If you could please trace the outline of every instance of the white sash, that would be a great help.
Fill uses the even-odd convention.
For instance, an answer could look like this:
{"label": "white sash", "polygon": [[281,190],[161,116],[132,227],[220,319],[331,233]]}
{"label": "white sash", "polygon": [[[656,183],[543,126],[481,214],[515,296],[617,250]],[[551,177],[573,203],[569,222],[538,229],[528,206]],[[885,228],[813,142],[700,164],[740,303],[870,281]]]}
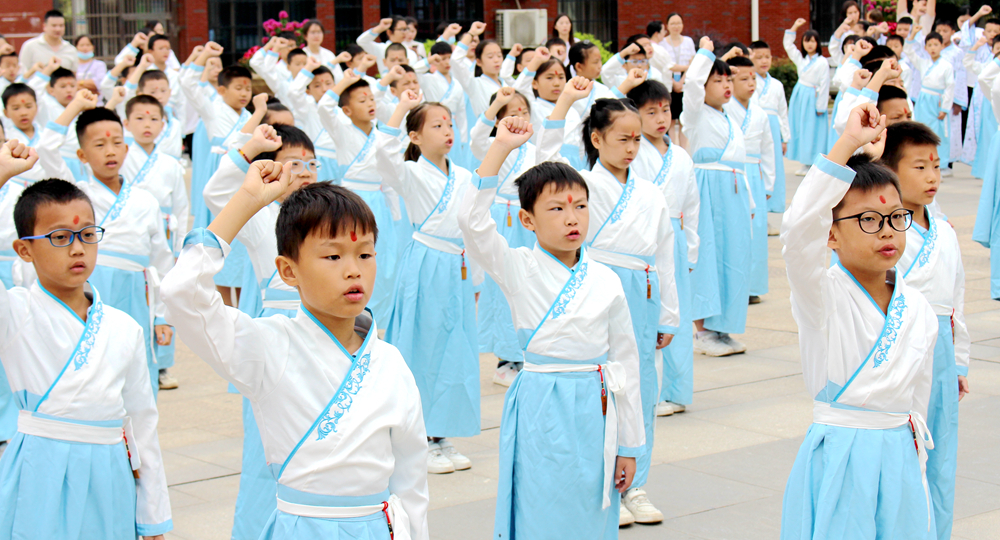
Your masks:
{"label": "white sash", "polygon": [[399,497],[393,494],[384,504],[352,507],[331,507],[302,505],[285,501],[278,497],[277,502],[277,509],[282,512],[293,515],[310,518],[333,519],[343,519],[368,516],[377,512],[386,512],[391,536],[396,540],[411,540],[410,523],[406,512]]}
{"label": "white sash", "polygon": [[448,240],[416,231],[412,233],[412,238],[430,248],[446,253],[457,255],[463,254],[464,250],[461,246]]}
{"label": "white sash", "polygon": [[654,272],[655,266],[649,264],[645,261],[635,256],[601,249],[590,246],[588,252],[592,259],[607,265],[619,267],[631,270]]}
{"label": "white sash", "polygon": [[18,431],[24,434],[65,441],[89,444],[112,445],[116,444],[123,439],[123,431],[121,427],[104,427],[75,423],[37,416],[26,410],[20,410],[18,418]]}

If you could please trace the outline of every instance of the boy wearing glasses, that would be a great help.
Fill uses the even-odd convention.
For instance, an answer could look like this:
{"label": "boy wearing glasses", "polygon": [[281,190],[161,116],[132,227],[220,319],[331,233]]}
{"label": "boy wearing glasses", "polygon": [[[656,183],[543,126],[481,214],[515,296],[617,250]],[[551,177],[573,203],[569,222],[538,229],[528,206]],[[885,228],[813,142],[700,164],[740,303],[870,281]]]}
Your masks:
{"label": "boy wearing glasses", "polygon": [[171,345],[173,330],[164,319],[165,309],[159,297],[159,279],[173,267],[174,259],[167,242],[159,203],[153,195],[139,187],[135,179],[126,179],[120,174],[129,149],[125,142],[123,126],[117,114],[107,108],[96,108],[98,96],[86,90],[80,90],[60,116],[47,125],[38,150],[39,158],[51,176],[72,181],[72,176],[59,156],[59,150],[71,122],[76,118],[76,136],[81,144],[77,154],[83,163],[89,166],[90,174],[87,180],[77,184],[92,202],[99,226],[107,230],[102,242],[103,247],[89,282],[103,291],[105,303],[129,314],[143,327],[151,382],[155,395],[159,388],[159,368],[153,348],[153,343],[161,347]]}
{"label": "boy wearing glasses", "polygon": [[927,422],[934,441],[934,449],[928,452],[927,475],[939,538],[950,538],[952,530],[957,456],[959,402],[969,390],[968,375],[971,342],[964,316],[965,277],[957,235],[948,222],[929,211],[925,206],[933,202],[941,181],[940,160],[937,150],[940,140],[929,127],[917,122],[900,122],[888,127],[882,162],[896,173],[899,179],[903,207],[913,212],[913,225],[906,231],[906,244],[897,267],[909,285],[920,291],[930,303],[938,321],[937,340],[934,350],[933,376]]}
{"label": "boy wearing glasses", "polygon": [[[864,153],[852,156],[860,148],[880,156],[886,121],[873,104],[864,104],[852,110],[844,132],[827,157],[819,157],[802,182],[784,216],[781,233],[791,292],[792,311],[799,328],[802,365],[807,389],[814,400],[813,421],[791,471],[784,496],[781,540],[811,539],[824,534],[837,537],[937,539],[924,467],[933,441],[925,423],[931,392],[935,343],[939,332],[934,310],[921,292],[905,283],[905,269],[897,266],[905,250],[913,212],[904,205],[894,172]],[[840,262],[833,266],[826,264],[830,248],[836,251]]]}
{"label": "boy wearing glasses", "polygon": [[[61,180],[43,180],[25,188],[15,207],[14,216],[18,237],[13,246],[21,260],[32,265],[38,279],[29,287],[0,288],[0,356],[20,409],[17,432],[0,460],[0,538],[56,538],[159,539],[172,528],[168,492],[157,435],[158,415],[150,384],[142,329],[126,314],[102,302],[105,290],[88,281],[99,263],[98,245],[104,234],[87,194],[72,184]],[[23,142],[10,141],[0,147],[0,189],[13,176],[26,172],[39,158]]]}

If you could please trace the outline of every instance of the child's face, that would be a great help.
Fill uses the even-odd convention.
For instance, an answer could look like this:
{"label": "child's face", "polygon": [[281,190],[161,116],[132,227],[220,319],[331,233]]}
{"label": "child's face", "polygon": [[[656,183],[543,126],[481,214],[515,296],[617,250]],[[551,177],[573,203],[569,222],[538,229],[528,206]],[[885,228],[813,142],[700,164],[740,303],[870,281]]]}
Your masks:
{"label": "child's face", "polygon": [[[860,269],[867,272],[884,272],[894,267],[905,249],[905,234],[894,230],[887,221],[877,234],[868,234],[862,230],[857,219],[846,219],[833,222],[828,242],[830,248],[836,250],[841,263],[848,269]],[[861,214],[868,211],[873,211],[888,215],[903,208],[899,194],[892,185],[887,185],[871,192],[863,193],[858,190],[851,190],[845,195],[841,209],[834,215],[834,219]]]}
{"label": "child's face", "polygon": [[332,237],[316,229],[305,238],[300,246],[297,259],[279,256],[279,275],[285,283],[298,289],[303,305],[316,315],[346,319],[352,319],[362,313],[372,294],[376,274],[375,243],[373,233],[347,229]]}
{"label": "child's face", "polygon": [[751,58],[754,63],[755,69],[758,74],[762,76],[768,73],[772,62],[772,57],[770,49],[763,48],[754,50],[751,55]]}
{"label": "child's face", "polygon": [[314,77],[307,87],[307,93],[318,102],[320,100],[327,90],[334,88],[335,84],[332,74],[327,73],[323,73]]}
{"label": "child's face", "polygon": [[519,218],[523,226],[529,230],[534,231],[539,245],[551,253],[575,251],[582,246],[588,234],[589,220],[589,209],[587,193],[583,187],[577,185],[557,191],[554,183],[549,183],[536,200],[531,211],[520,209]]}
{"label": "child's face", "polygon": [[605,166],[620,169],[627,169],[637,155],[641,143],[642,125],[639,115],[631,112],[617,113],[611,126],[604,131],[603,135],[595,130],[590,135],[592,143],[599,153],[601,161]]}
{"label": "child's face", "polygon": [[100,121],[87,126],[83,138],[80,142],[80,147],[77,151],[78,158],[84,163],[90,165],[95,177],[99,179],[107,179],[117,177],[128,151],[124,138],[122,125],[116,122],[108,121]]}
{"label": "child's face", "polygon": [[554,63],[547,71],[537,74],[532,83],[532,88],[538,91],[539,97],[547,101],[555,102],[558,98],[565,86],[566,82],[565,70],[558,63]]}
{"label": "child's face", "polygon": [[879,111],[886,116],[886,125],[888,126],[900,122],[912,120],[912,112],[910,108],[908,100],[904,99],[892,99],[881,102],[878,107]]}
{"label": "child's face", "polygon": [[219,86],[219,93],[225,103],[236,111],[242,110],[250,101],[252,96],[252,83],[249,78],[241,77],[237,77],[230,80],[228,86]]}
{"label": "child's face", "polygon": [[642,126],[642,132],[648,139],[653,140],[661,139],[665,136],[671,125],[672,121],[671,107],[669,101],[664,100],[662,101],[652,101],[645,104],[639,109]]}
{"label": "child's face", "polygon": [[818,41],[814,38],[811,37],[803,40],[802,45],[803,43],[803,48],[808,54],[812,54],[816,52],[818,45]]}
{"label": "child's face", "polygon": [[729,102],[732,95],[733,88],[730,76],[715,73],[711,73],[705,87],[706,94],[705,99],[705,103],[714,108],[721,109],[724,104]]}
{"label": "child's face", "polygon": [[370,88],[361,88],[353,91],[351,94],[346,107],[342,107],[343,113],[356,122],[369,122],[375,119],[376,107],[376,103]]}
{"label": "child's face", "polygon": [[985,26],[984,30],[983,35],[987,40],[987,42],[991,41],[998,35],[1000,35],[1000,23],[994,22],[988,22]]}
{"label": "child's face", "polygon": [[756,86],[756,77],[753,69],[748,67],[733,67],[733,91],[738,100],[742,102],[750,100],[755,92]]}
{"label": "child's face", "polygon": [[140,104],[133,107],[131,113],[125,121],[125,126],[131,133],[136,142],[142,144],[153,144],[164,128],[164,124],[163,117],[159,108],[150,106],[145,104]]}
{"label": "child's face", "polygon": [[852,21],[858,21],[860,17],[860,10],[856,7],[852,6],[847,9],[846,14],[846,19]]}
{"label": "child's face", "polygon": [[895,35],[898,35],[904,37],[904,40],[909,34],[911,29],[911,25],[907,23],[897,23],[895,31]]}
{"label": "child's face", "polygon": [[948,25],[943,24],[937,26],[934,30],[942,36],[943,40],[942,48],[946,47],[952,43],[951,39],[954,33],[953,29]]}
{"label": "child's face", "polygon": [[521,56],[521,60],[517,67],[519,71],[523,71],[530,63],[536,51],[532,50],[530,51],[524,51]]}
{"label": "child's face", "polygon": [[936,59],[939,56],[942,49],[942,43],[936,39],[927,39],[925,42],[925,50],[931,57]]}
{"label": "child's face", "polygon": [[168,40],[159,39],[154,45],[151,52],[155,63],[158,64],[165,64],[169,59],[171,51],[171,46]]}
{"label": "child's face", "polygon": [[406,22],[398,19],[390,30],[387,30],[387,35],[390,41],[399,43],[407,39],[407,27]]}
{"label": "child's face", "polygon": [[454,141],[454,132],[451,116],[447,110],[441,107],[431,107],[427,112],[420,131],[409,132],[411,142],[419,146],[422,153],[430,155],[444,155],[451,151]]}
{"label": "child's face", "polygon": [[[72,245],[64,247],[54,247],[47,238],[28,240],[15,240],[14,249],[25,262],[32,263],[42,286],[49,290],[64,290],[82,287],[95,269],[98,250],[98,244],[85,244],[74,236]],[[43,204],[37,208],[36,220],[32,236],[44,235],[59,229],[79,230],[96,224],[93,209],[87,200],[73,200],[68,202]]]}
{"label": "child's face", "polygon": [[484,74],[496,76],[499,72],[503,59],[503,55],[500,47],[495,43],[489,43],[484,49],[480,58],[476,62],[481,68]]}
{"label": "child's face", "polygon": [[567,50],[565,45],[556,44],[550,48],[550,52],[552,56],[558,58],[563,61],[565,61]]}
{"label": "child's face", "polygon": [[16,56],[7,56],[0,59],[0,75],[7,79],[8,81],[12,82],[16,79],[19,68],[18,59]]}
{"label": "child's face", "polygon": [[629,72],[633,69],[647,70],[649,66],[649,62],[646,55],[641,52],[640,53],[632,54],[623,65],[626,72]]}
{"label": "child's face", "polygon": [[412,41],[416,39],[417,33],[417,29],[415,24],[407,24],[407,41]]}
{"label": "child's face", "polygon": [[911,209],[929,204],[934,200],[941,181],[940,168],[940,160],[936,146],[920,145],[909,145],[903,148],[902,158],[899,162],[895,171],[899,179],[903,205]]}
{"label": "child's face", "polygon": [[406,51],[394,50],[386,53],[386,56],[384,60],[384,64],[388,70],[398,65],[408,65],[408,60]]}
{"label": "child's face", "polygon": [[211,57],[206,62],[206,67],[207,77],[211,84],[215,85],[217,84],[218,76],[222,69],[223,69],[221,61],[218,57]]}
{"label": "child's face", "polygon": [[585,61],[574,66],[578,75],[594,80],[600,76],[602,65],[600,51],[595,47],[584,51]]}
{"label": "child's face", "polygon": [[522,119],[528,122],[531,122],[531,116],[526,99],[520,95],[516,95],[498,115],[498,118],[514,117]]}
{"label": "child's face", "polygon": [[286,163],[293,162],[293,172],[290,185],[279,199],[281,203],[293,192],[305,186],[316,182],[317,178],[316,160],[315,155],[312,151],[302,147],[293,146],[289,147],[282,146],[275,156],[275,161],[285,164]]}
{"label": "child's face", "polygon": [[37,105],[34,97],[26,93],[9,97],[5,109],[5,114],[10,121],[19,129],[23,131],[30,130],[35,117],[37,113]]}
{"label": "child's face", "polygon": [[77,88],[77,80],[73,77],[64,77],[57,80],[52,84],[46,87],[48,93],[53,97],[64,107],[68,105],[75,95]]}
{"label": "child's face", "polygon": [[269,111],[265,117],[265,123],[269,125],[281,125],[294,126],[294,116],[291,111]]}
{"label": "child's face", "polygon": [[146,82],[141,88],[137,89],[137,94],[142,95],[150,95],[156,99],[164,106],[168,105],[171,95],[171,91],[168,80],[160,80],[154,79]]}
{"label": "child's face", "polygon": [[393,95],[398,98],[404,92],[408,90],[412,90],[415,92],[420,92],[420,87],[416,73],[406,72],[402,79],[395,81],[395,85],[390,87],[390,90]]}
{"label": "child's face", "polygon": [[894,39],[894,40],[887,41],[886,45],[889,47],[898,58],[902,58],[903,51],[904,47],[899,41]]}
{"label": "child's face", "polygon": [[307,60],[307,55],[295,55],[292,60],[288,62],[288,67],[294,78],[298,74],[300,70],[304,68]]}

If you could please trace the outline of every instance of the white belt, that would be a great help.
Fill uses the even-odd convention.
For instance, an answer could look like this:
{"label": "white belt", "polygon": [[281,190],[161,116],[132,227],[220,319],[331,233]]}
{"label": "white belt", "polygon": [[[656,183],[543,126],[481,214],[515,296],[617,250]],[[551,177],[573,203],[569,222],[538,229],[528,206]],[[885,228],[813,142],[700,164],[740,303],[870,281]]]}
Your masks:
{"label": "white belt", "polygon": [[464,251],[462,247],[449,241],[416,231],[412,234],[412,238],[430,248],[446,253],[457,255],[461,255]]}
{"label": "white belt", "polygon": [[644,271],[648,269],[650,272],[655,271],[655,266],[649,265],[644,261],[636,257],[629,255],[590,247],[587,252],[593,259],[604,264],[634,270]]}
{"label": "white belt", "polygon": [[332,159],[336,159],[336,151],[334,150],[319,147],[315,147],[315,152],[314,152],[317,157],[322,157]]}
{"label": "white belt", "polygon": [[625,369],[620,363],[610,362],[604,365],[588,364],[583,365],[571,364],[533,364],[525,361],[522,371],[541,373],[555,373],[588,372],[602,370],[605,386],[615,397],[608,396],[605,422],[604,445],[604,463],[603,496],[602,510],[610,507],[610,499],[607,491],[614,480],[615,463],[618,452],[618,417],[615,403],[618,396],[623,396],[625,385],[627,379]]}
{"label": "white belt", "polygon": [[931,501],[926,474],[927,450],[934,448],[933,439],[924,418],[918,412],[902,413],[897,413],[874,411],[850,410],[834,408],[828,403],[818,401],[814,401],[814,423],[856,429],[891,429],[910,424],[913,431],[920,465],[923,484],[927,501],[928,515],[928,529],[930,531],[932,511]]}
{"label": "white belt", "polygon": [[119,444],[125,437],[128,446],[130,463],[132,470],[138,470],[141,465],[138,449],[132,429],[131,419],[127,416],[123,421],[122,426],[110,427],[95,426],[36,416],[26,410],[20,410],[18,418],[18,431],[23,434],[63,441],[88,444],[109,445]]}
{"label": "white belt", "polygon": [[747,164],[752,164],[757,165],[762,163],[761,159],[758,158],[746,157],[743,162]]}
{"label": "white belt", "polygon": [[365,183],[352,181],[345,178],[342,182],[342,186],[355,191],[381,191],[381,187],[380,183]]}
{"label": "white belt", "polygon": [[927,88],[921,88],[921,92],[940,97],[942,96],[942,92]]}
{"label": "white belt", "polygon": [[494,199],[496,204],[506,205],[509,203],[512,208],[516,207],[516,208],[520,209],[520,204],[519,199],[515,198],[516,199],[507,199],[503,197],[498,196]]}
{"label": "white belt", "polygon": [[132,260],[99,252],[97,260],[97,265],[104,266],[127,271],[140,272],[146,271],[146,267]]}
{"label": "white belt", "polygon": [[342,519],[368,516],[383,510],[387,512],[392,534],[396,540],[410,540],[410,528],[408,516],[403,508],[400,498],[393,494],[385,504],[351,507],[332,507],[303,505],[288,502],[277,497],[277,510],[285,513],[302,517],[329,519]]}
{"label": "white belt", "polygon": [[717,162],[711,163],[697,163],[693,166],[697,169],[720,171],[730,173],[741,174],[745,174],[745,171],[740,169],[736,169]]}
{"label": "white belt", "polygon": [[294,311],[298,309],[301,303],[300,301],[288,300],[265,300],[262,301],[262,307],[272,309],[289,310]]}

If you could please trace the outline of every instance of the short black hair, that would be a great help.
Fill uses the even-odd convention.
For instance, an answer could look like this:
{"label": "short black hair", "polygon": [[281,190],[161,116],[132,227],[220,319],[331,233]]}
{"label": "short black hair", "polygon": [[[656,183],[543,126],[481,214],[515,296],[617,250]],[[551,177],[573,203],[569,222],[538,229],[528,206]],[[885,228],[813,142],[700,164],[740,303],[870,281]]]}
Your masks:
{"label": "short black hair", "polygon": [[[406,64],[401,64],[399,67],[404,71],[404,75],[407,73],[415,73],[415,70],[410,66]],[[391,88],[396,88],[398,84],[403,79],[395,79],[390,85]]]}
{"label": "short black hair", "polygon": [[589,197],[589,188],[585,180],[579,172],[569,165],[561,162],[544,162],[527,170],[516,179],[515,184],[518,189],[519,201],[522,209],[534,214],[534,206],[539,196],[543,193],[547,186],[552,185],[556,192],[578,186],[583,187]]}
{"label": "short black hair", "polygon": [[770,46],[764,41],[762,40],[752,41],[748,47],[751,51],[763,49],[770,49]]}
{"label": "short black hair", "polygon": [[716,58],[712,66],[709,76],[709,78],[713,75],[728,76],[732,77],[732,72],[728,64],[720,59]]}
{"label": "short black hair", "polygon": [[568,56],[569,66],[574,66],[578,63],[583,63],[587,60],[588,51],[591,49],[596,49],[596,45],[587,41],[578,41],[568,50]]}
{"label": "short black hair", "polygon": [[846,50],[849,45],[854,45],[862,38],[856,34],[853,34],[846,36],[842,39],[841,48],[841,52],[846,55]]}
{"label": "short black hair", "polygon": [[93,206],[88,196],[73,183],[58,179],[46,179],[34,183],[25,188],[16,202],[13,215],[16,232],[19,238],[33,236],[39,207],[48,204],[65,204],[77,200],[84,200]]}
{"label": "short black hair", "polygon": [[307,134],[297,127],[281,124],[277,124],[272,126],[283,143],[277,151],[269,152],[264,152],[256,156],[253,161],[264,160],[269,160],[273,161],[277,155],[282,149],[289,148],[302,148],[315,154],[315,148],[311,139]]}
{"label": "short black hair", "polygon": [[749,56],[749,49],[741,42],[737,41],[733,41],[725,46],[720,56],[731,50],[735,48],[740,50],[744,56]]}
{"label": "short black hair", "polygon": [[137,86],[138,90],[144,89],[147,84],[153,81],[161,80],[169,82],[169,79],[165,73],[157,69],[149,70],[143,73],[140,77]]}
{"label": "short black hair", "polygon": [[311,72],[314,78],[321,75],[327,74],[333,77],[333,73],[327,66],[322,65],[314,69],[312,72]]}
{"label": "short black hair", "polygon": [[6,108],[9,100],[14,97],[24,94],[27,94],[37,101],[37,97],[33,89],[25,83],[12,83],[4,90],[0,98],[3,102],[4,108]]}
{"label": "short black hair", "polygon": [[54,88],[55,84],[60,80],[64,79],[69,78],[76,80],[76,76],[74,72],[62,67],[59,67],[54,70],[50,76],[48,84],[50,88]]}
{"label": "short black hair", "polygon": [[627,97],[634,102],[636,108],[641,108],[651,102],[660,102],[671,103],[671,90],[662,83],[655,80],[646,80],[628,92]]}
{"label": "short black hair", "polygon": [[369,82],[362,78],[349,86],[342,92],[339,98],[338,106],[342,108],[348,105],[351,97],[354,92],[364,88],[370,88]]}
{"label": "short black hair", "polygon": [[987,25],[991,24],[1000,25],[1000,18],[996,17],[992,17],[988,19],[985,22],[984,26]]}
{"label": "short black hair", "polygon": [[61,11],[54,9],[47,11],[43,17],[43,23],[48,21],[51,18],[63,18],[65,21],[65,17]]}
{"label": "short black hair", "polygon": [[895,34],[893,34],[886,37],[886,42],[887,46],[890,41],[898,41],[902,44],[905,45],[905,38],[902,36]]}
{"label": "short black hair", "polygon": [[116,123],[120,126],[122,126],[120,118],[114,111],[103,107],[96,107],[96,108],[84,111],[77,117],[76,132],[79,144],[83,147],[83,140],[87,127],[98,122],[107,121]]}
{"label": "short black hair", "polygon": [[293,58],[300,55],[303,56],[308,56],[305,50],[297,48],[292,48],[288,53],[286,57],[286,63],[290,63]]}
{"label": "short black hair", "polygon": [[[900,194],[900,189],[898,179],[894,172],[886,166],[876,160],[866,153],[862,152],[854,155],[849,159],[846,165],[856,173],[848,192],[857,191],[863,193],[869,193],[890,184]],[[842,208],[846,195],[833,209],[833,215],[835,219]]]}
{"label": "short black hair", "polygon": [[252,75],[248,68],[240,65],[232,65],[222,69],[218,76],[218,86],[227,87],[236,79],[245,78],[252,81]]}
{"label": "short black hair", "polygon": [[958,27],[956,22],[950,19],[940,19],[934,22],[933,28],[936,32],[937,27],[942,25],[948,27],[954,31],[958,31]]}
{"label": "short black hair", "polygon": [[170,46],[170,40],[167,36],[160,34],[155,34],[150,37],[147,43],[147,51],[152,52],[154,44],[159,41],[166,41]]}
{"label": "short black hair", "polygon": [[287,112],[293,115],[294,120],[294,115],[290,109],[283,104],[276,98],[272,96],[267,103],[267,111],[264,116],[262,123],[270,125],[273,127],[284,124],[275,124],[271,122],[272,118],[272,113],[283,112]]}
{"label": "short black hair", "polygon": [[400,43],[393,42],[389,44],[386,48],[384,57],[387,58],[389,53],[393,51],[402,51],[407,58],[408,58],[407,54],[407,50],[405,46]]}
{"label": "short black hair", "polygon": [[130,99],[126,104],[125,110],[126,114],[126,118],[130,117],[132,110],[139,105],[145,105],[155,107],[159,110],[161,117],[165,114],[162,104],[155,98],[149,95],[141,94]]}
{"label": "short black hair", "polygon": [[312,233],[333,237],[344,231],[356,229],[363,233],[372,233],[377,242],[378,229],[373,212],[360,196],[346,188],[325,182],[316,182],[291,193],[281,205],[275,228],[278,254],[297,260],[302,243]]}
{"label": "short black hair", "polygon": [[897,86],[889,85],[883,85],[879,92],[877,100],[877,108],[881,109],[883,103],[890,100],[897,99],[908,99],[908,96],[905,90]]}
{"label": "short black hair", "polygon": [[430,50],[430,54],[433,55],[448,56],[449,58],[453,51],[451,45],[446,42],[438,41],[433,44]]}
{"label": "short black hair", "polygon": [[907,16],[903,16],[897,20],[897,26],[900,24],[907,24],[911,25],[913,24],[913,20],[911,17]]}
{"label": "short black hair", "polygon": [[931,32],[924,38],[925,46],[927,41],[932,40],[937,40],[944,47],[944,40],[942,35],[937,32]]}
{"label": "short black hair", "polygon": [[646,29],[646,34],[651,36],[663,30],[664,29],[664,25],[663,21],[655,20],[657,21],[652,21],[647,24]]}
{"label": "short black hair", "polygon": [[927,146],[936,147],[941,144],[941,139],[932,130],[922,123],[911,121],[905,121],[893,124],[886,129],[885,138],[885,148],[881,157],[881,162],[893,170],[897,169],[906,147],[911,146]]}
{"label": "short black hair", "polygon": [[732,67],[748,67],[753,68],[754,66],[753,61],[749,57],[745,56],[736,56],[727,60],[727,64]]}
{"label": "short black hair", "polygon": [[560,38],[554,37],[546,41],[545,45],[546,49],[556,45],[561,45],[567,47],[566,42]]}

